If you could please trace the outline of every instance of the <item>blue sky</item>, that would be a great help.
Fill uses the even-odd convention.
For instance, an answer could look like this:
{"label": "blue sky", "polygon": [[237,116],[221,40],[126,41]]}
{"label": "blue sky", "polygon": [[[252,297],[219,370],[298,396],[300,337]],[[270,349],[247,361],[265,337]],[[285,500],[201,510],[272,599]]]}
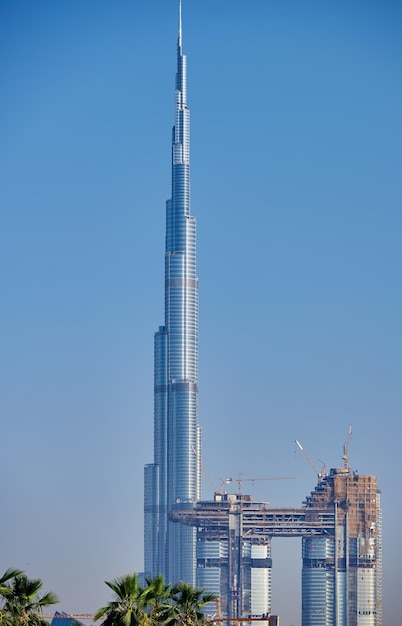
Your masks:
{"label": "blue sky", "polygon": [[[315,484],[315,474],[293,442],[299,439],[317,466],[339,467],[349,424],[354,427],[349,452],[352,468],[377,476],[382,495],[384,534],[384,624],[399,625],[400,521],[402,510],[397,472],[401,448],[402,307],[401,288],[402,5],[397,1],[183,0],[184,48],[189,64],[189,102],[192,118],[192,211],[198,223],[198,272],[200,279],[200,420],[203,430],[203,465],[217,487],[225,477],[297,477],[294,481],[258,481],[247,485],[252,494],[277,506],[299,505]],[[0,206],[1,210],[0,409],[2,424],[2,473],[3,545],[0,567],[21,567],[61,597],[60,610],[91,613],[110,598],[103,581],[142,567],[143,465],[152,461],[153,333],[163,321],[164,208],[170,193],[170,154],[177,24],[177,0],[56,0],[3,0],[0,5]],[[300,540],[275,540],[274,547],[274,608],[284,626],[300,624]],[[212,488],[204,475],[203,497],[211,497]]]}

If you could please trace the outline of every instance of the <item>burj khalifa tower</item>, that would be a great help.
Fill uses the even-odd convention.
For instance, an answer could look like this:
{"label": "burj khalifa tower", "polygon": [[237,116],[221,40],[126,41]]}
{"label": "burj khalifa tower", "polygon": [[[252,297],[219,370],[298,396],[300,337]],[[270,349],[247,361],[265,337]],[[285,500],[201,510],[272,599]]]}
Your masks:
{"label": "burj khalifa tower", "polygon": [[175,86],[175,117],[172,132],[172,174],[171,197],[166,204],[165,283],[165,314],[164,323],[155,334],[154,345],[154,462],[145,466],[144,513],[144,573],[148,578],[162,573],[167,581],[173,583],[183,580],[195,586],[196,558],[196,537],[194,528],[170,522],[168,516],[170,510],[189,508],[201,497],[201,480],[200,471],[201,445],[198,418],[198,279],[196,273],[196,220],[190,213],[190,112],[187,106],[187,88],[186,56],[182,52],[182,6],[179,0],[179,17],[177,49],[177,68]]}

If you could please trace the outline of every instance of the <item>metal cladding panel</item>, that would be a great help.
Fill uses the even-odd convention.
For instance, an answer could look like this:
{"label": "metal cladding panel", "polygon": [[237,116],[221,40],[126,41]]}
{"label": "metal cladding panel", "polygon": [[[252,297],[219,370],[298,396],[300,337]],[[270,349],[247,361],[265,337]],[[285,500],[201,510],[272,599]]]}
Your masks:
{"label": "metal cladding panel", "polygon": [[167,467],[168,481],[168,506],[172,506],[179,502],[193,502],[201,496],[197,491],[199,466],[195,452],[197,448],[198,431],[197,426],[198,394],[194,385],[187,383],[172,383],[169,387],[170,391],[168,424],[168,463]]}
{"label": "metal cladding panel", "polygon": [[329,571],[324,568],[318,569],[303,569],[302,574],[302,622],[303,626],[335,626],[335,607],[334,602],[335,596],[334,592],[335,586],[335,580],[334,573]]}
{"label": "metal cladding panel", "polygon": [[199,541],[196,546],[197,550],[196,549],[198,559],[219,559],[222,555],[222,547],[221,549],[222,542],[218,541],[202,541],[204,542]]}
{"label": "metal cladding panel", "polygon": [[[220,567],[210,567],[206,568],[197,568],[196,586],[200,589],[205,589],[214,594],[219,598],[221,589],[221,571]],[[203,608],[203,613],[206,615],[216,615],[217,611],[217,606],[216,602],[209,602]]]}
{"label": "metal cladding panel", "polygon": [[376,589],[375,568],[365,569],[359,567],[357,579],[357,604],[358,626],[376,626]]}
{"label": "metal cladding panel", "polygon": [[145,465],[144,478],[144,545],[145,547],[144,572],[147,577],[158,567],[158,553],[157,549],[158,543],[159,514],[160,510],[159,503],[159,468],[156,464]]}
{"label": "metal cladding panel", "polygon": [[251,568],[251,600],[250,613],[254,615],[270,614],[271,610],[271,568]]}
{"label": "metal cladding panel", "polygon": [[317,537],[303,539],[302,547],[302,553],[303,559],[317,560],[328,559],[333,559],[334,557],[335,544],[333,538]]}

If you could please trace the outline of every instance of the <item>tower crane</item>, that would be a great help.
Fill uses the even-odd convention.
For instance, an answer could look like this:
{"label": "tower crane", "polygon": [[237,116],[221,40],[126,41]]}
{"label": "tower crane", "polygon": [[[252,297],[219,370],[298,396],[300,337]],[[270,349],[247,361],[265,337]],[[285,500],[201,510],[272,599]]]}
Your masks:
{"label": "tower crane", "polygon": [[265,477],[247,478],[243,478],[243,474],[240,473],[238,478],[229,478],[224,480],[221,484],[217,493],[221,493],[221,490],[224,484],[232,483],[237,481],[238,487],[238,493],[241,494],[241,488],[243,482],[249,482],[271,480],[286,480],[295,479],[295,477]]}
{"label": "tower crane", "polygon": [[344,471],[349,473],[350,469],[350,465],[349,461],[348,452],[350,441],[352,433],[352,425],[350,425],[349,428],[346,442],[344,444],[343,449],[343,453],[342,457],[344,464]]}
{"label": "tower crane", "polygon": [[313,469],[317,475],[319,479],[326,475],[326,466],[324,463],[321,471],[318,470],[309,456],[301,444],[298,440],[295,440],[295,442],[306,459]]}

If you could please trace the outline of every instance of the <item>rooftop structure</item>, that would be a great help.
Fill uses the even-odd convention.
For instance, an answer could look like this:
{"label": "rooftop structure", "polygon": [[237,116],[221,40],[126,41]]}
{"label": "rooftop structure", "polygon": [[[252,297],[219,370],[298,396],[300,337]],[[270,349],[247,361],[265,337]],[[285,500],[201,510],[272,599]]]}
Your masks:
{"label": "rooftop structure", "polygon": [[[85,626],[83,622],[79,621],[79,617],[82,619],[93,619],[93,615],[89,615],[85,614],[77,616],[69,614],[62,612],[56,611],[53,616],[51,621],[52,626]],[[43,617],[46,618],[45,614]]]}

